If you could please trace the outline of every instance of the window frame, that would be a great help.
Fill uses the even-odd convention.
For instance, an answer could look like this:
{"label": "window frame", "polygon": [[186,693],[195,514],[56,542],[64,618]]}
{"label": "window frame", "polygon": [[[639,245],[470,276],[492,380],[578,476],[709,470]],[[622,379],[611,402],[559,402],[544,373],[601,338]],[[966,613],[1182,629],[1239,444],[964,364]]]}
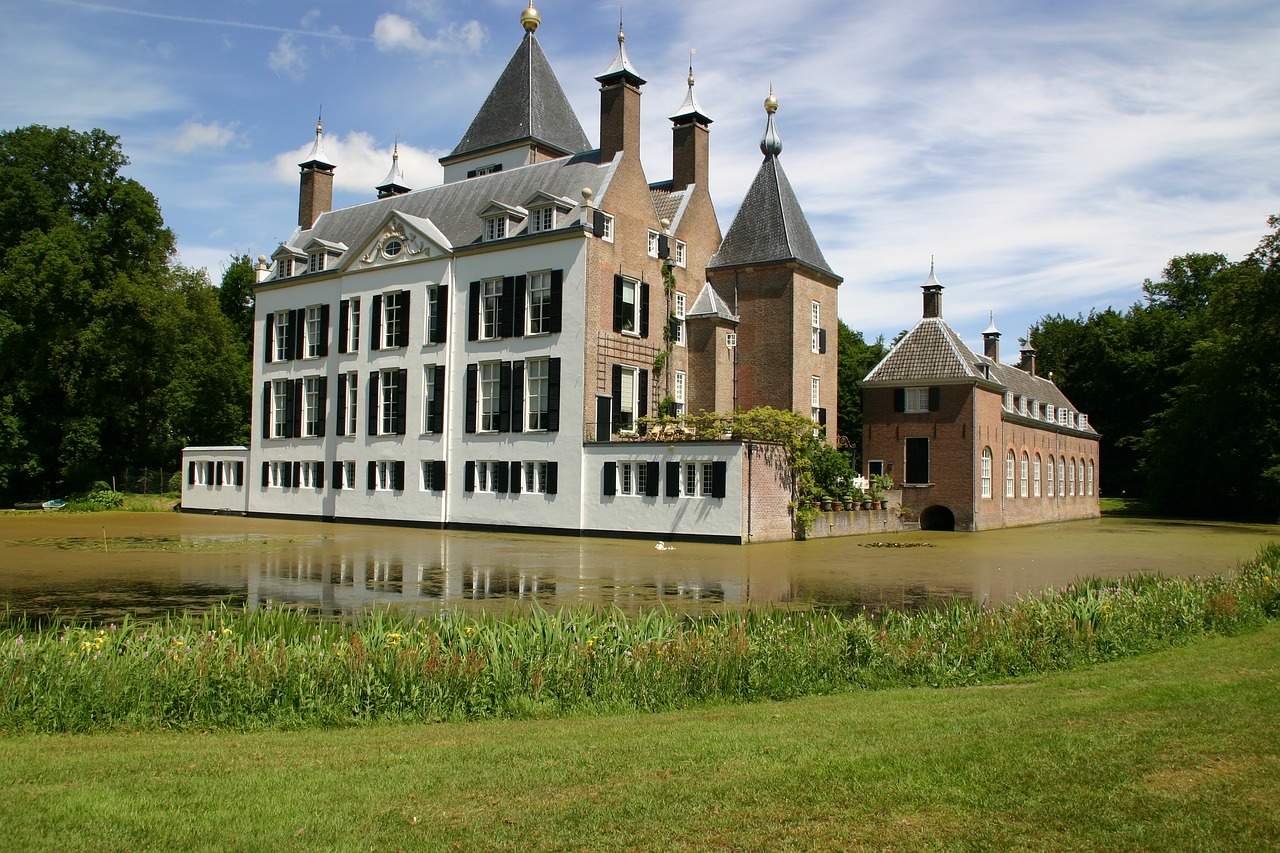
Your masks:
{"label": "window frame", "polygon": [[1037,499],[1042,498],[1042,460],[1041,455],[1038,451],[1034,456],[1033,460],[1032,481],[1032,496]]}
{"label": "window frame", "polygon": [[556,226],[557,212],[555,205],[546,205],[530,209],[528,220],[528,233],[543,233],[554,230]]}
{"label": "window frame", "polygon": [[271,380],[271,398],[272,402],[271,423],[271,439],[286,439],[291,438],[288,419],[289,401],[292,390],[292,381],[285,379]]}
{"label": "window frame", "polygon": [[478,326],[478,339],[486,341],[499,339],[501,335],[501,306],[503,295],[503,277],[494,277],[481,280]]}
{"label": "window frame", "polygon": [[1020,475],[1019,494],[1021,498],[1025,499],[1029,497],[1029,454],[1024,450],[1021,455],[1020,464]]}
{"label": "window frame", "polygon": [[926,386],[904,387],[903,409],[904,413],[911,414],[929,413],[930,409],[929,404],[930,388]]}
{"label": "window frame", "polygon": [[[621,302],[623,307],[621,334],[629,336],[641,337],[640,320],[641,282],[623,275],[622,280]],[[629,291],[632,299],[629,303],[627,297]]]}
{"label": "window frame", "polygon": [[674,415],[681,418],[686,413],[687,391],[687,375],[685,371],[679,370],[673,371],[673,398],[675,407]]}
{"label": "window frame", "polygon": [[490,242],[507,238],[508,232],[508,216],[502,215],[486,217],[484,225],[484,242]]}
{"label": "window frame", "polygon": [[674,295],[674,306],[673,313],[675,318],[673,340],[676,346],[686,346],[686,334],[687,294],[677,291]]}
{"label": "window frame", "polygon": [[659,254],[659,247],[660,233],[650,228],[647,232],[647,255],[652,258],[657,258]]}
{"label": "window frame", "polygon": [[527,273],[525,298],[526,302],[526,326],[524,333],[528,336],[551,334],[553,324],[554,304],[552,277],[550,269]]}
{"label": "window frame", "polygon": [[378,436],[398,434],[398,428],[400,408],[405,402],[400,400],[399,387],[399,371],[395,369],[385,369],[379,371],[378,400],[379,404],[378,419]]}
{"label": "window frame", "polygon": [[1015,469],[1016,459],[1014,451],[1011,449],[1007,451],[1005,459],[1005,480],[1004,497],[1012,500],[1015,496]]}
{"label": "window frame", "polygon": [[989,446],[983,448],[981,456],[981,476],[980,483],[981,493],[981,498],[986,499],[993,499],[993,452]]}
{"label": "window frame", "polygon": [[476,433],[496,433],[500,431],[501,402],[501,361],[483,361],[478,363],[476,397]]}
{"label": "window frame", "polygon": [[524,432],[547,432],[550,427],[551,358],[547,357],[527,358],[524,363],[524,397],[522,412]]}
{"label": "window frame", "polygon": [[323,424],[325,415],[324,409],[324,377],[318,376],[308,376],[303,379],[303,405],[301,429],[301,437],[311,438],[323,436]]}

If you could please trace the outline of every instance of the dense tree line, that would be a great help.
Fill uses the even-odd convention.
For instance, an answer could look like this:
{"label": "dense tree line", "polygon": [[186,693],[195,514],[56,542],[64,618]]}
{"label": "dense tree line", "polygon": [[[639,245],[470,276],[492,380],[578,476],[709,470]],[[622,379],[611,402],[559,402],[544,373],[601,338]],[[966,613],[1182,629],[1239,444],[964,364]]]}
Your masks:
{"label": "dense tree line", "polygon": [[[176,467],[184,444],[241,442],[247,438],[251,370],[249,328],[253,311],[244,288],[230,299],[201,272],[174,263],[174,235],[165,227],[157,200],[137,182],[120,174],[128,162],[116,137],[97,129],[88,132],[32,126],[0,133],[0,496],[8,499],[65,495],[126,466]],[[248,259],[241,256],[228,266],[229,277],[253,277]]]}
{"label": "dense tree line", "polygon": [[1280,217],[1269,218],[1271,230],[1245,259],[1232,263],[1222,254],[1188,254],[1170,260],[1160,280],[1144,282],[1144,299],[1123,312],[1109,309],[1074,318],[1045,316],[1031,332],[1039,354],[1040,372],[1053,371],[1055,381],[1101,431],[1105,494],[1147,497],[1158,509],[1275,521],[1280,514]]}

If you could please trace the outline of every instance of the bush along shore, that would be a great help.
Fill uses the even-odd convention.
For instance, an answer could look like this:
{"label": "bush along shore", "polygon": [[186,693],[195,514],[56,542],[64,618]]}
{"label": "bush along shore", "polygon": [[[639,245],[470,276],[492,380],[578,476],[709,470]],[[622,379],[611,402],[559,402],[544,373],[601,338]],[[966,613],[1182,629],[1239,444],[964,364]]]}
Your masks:
{"label": "bush along shore", "polygon": [[367,723],[519,718],[666,710],[711,703],[774,700],[862,687],[974,685],[1123,658],[1191,641],[1201,635],[1238,633],[1280,615],[1280,545],[1272,545],[1226,576],[1183,578],[1140,576],[1120,581],[1089,580],[990,609],[960,601],[913,613],[893,611],[846,618],[823,612],[755,611],[688,618],[655,611],[632,617],[599,611],[539,612],[505,619],[448,614],[424,620],[378,611],[350,623],[327,622],[293,610],[220,608],[209,613],[106,626],[38,624],[11,613],[0,616],[0,732],[84,732],[107,730],[303,728]]}

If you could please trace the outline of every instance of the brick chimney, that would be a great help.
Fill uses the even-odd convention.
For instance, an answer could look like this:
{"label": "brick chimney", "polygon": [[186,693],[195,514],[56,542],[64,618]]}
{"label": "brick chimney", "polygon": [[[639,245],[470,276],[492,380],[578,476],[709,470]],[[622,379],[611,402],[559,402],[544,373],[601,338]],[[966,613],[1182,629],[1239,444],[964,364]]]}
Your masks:
{"label": "brick chimney", "polygon": [[600,156],[602,162],[608,162],[620,151],[626,151],[635,157],[639,156],[641,126],[640,119],[641,86],[646,82],[635,70],[629,61],[625,49],[625,35],[620,24],[618,39],[618,50],[614,60],[608,69],[596,78],[601,85]]}
{"label": "brick chimney", "polygon": [[989,326],[983,333],[984,351],[984,355],[988,358],[997,363],[1000,361],[999,352],[999,342],[1001,335],[994,323],[993,315],[992,313]]}
{"label": "brick chimney", "polygon": [[929,276],[922,286],[923,296],[923,318],[942,318],[942,293],[943,287],[935,276],[934,264],[931,258],[931,264]]}
{"label": "brick chimney", "polygon": [[1020,341],[1021,345],[1020,353],[1021,357],[1019,365],[1020,368],[1031,375],[1036,375],[1036,350],[1028,338]]}
{"label": "brick chimney", "polygon": [[704,190],[708,190],[709,172],[709,124],[713,121],[706,116],[697,100],[695,92],[691,50],[687,96],[679,111],[670,118],[673,123],[673,151],[672,190],[679,191],[693,184]]}
{"label": "brick chimney", "polygon": [[305,229],[310,229],[322,213],[332,210],[333,197],[334,165],[328,162],[323,147],[323,137],[322,122],[318,118],[316,126],[316,137],[311,151],[306,160],[299,164],[301,170],[298,225]]}

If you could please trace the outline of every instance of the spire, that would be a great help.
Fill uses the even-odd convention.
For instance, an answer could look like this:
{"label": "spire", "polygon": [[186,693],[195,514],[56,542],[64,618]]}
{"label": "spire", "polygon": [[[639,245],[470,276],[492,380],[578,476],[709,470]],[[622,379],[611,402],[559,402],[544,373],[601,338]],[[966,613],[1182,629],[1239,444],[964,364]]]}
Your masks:
{"label": "spire", "polygon": [[693,58],[696,53],[696,48],[691,48],[687,81],[687,95],[678,112],[669,118],[676,124],[682,124],[692,122],[697,122],[704,125],[709,125],[712,121],[706,114],[698,101],[695,91],[695,80],[693,68]]}
{"label": "spire", "polygon": [[775,127],[774,116],[778,108],[778,100],[774,94],[773,85],[771,81],[769,95],[763,103],[768,116],[766,129],[760,143],[761,152],[767,157],[778,157],[782,150],[782,141]]}
{"label": "spire", "polygon": [[381,185],[375,188],[378,194],[378,198],[384,198],[409,192],[410,188],[404,183],[405,179],[399,165],[398,152],[398,135],[393,149],[393,153],[391,169]]}
{"label": "spire", "polygon": [[305,167],[313,165],[317,167],[331,169],[335,167],[328,159],[323,146],[323,136],[322,115],[318,115],[315,131],[315,137],[312,148],[306,158],[298,165]]}
{"label": "spire", "polygon": [[619,29],[617,38],[618,46],[614,59],[608,68],[594,79],[604,85],[608,85],[618,82],[626,82],[636,86],[644,85],[646,81],[638,73],[630,61],[626,51],[625,44],[626,39],[623,27],[620,7],[620,14]]}
{"label": "spire", "polygon": [[993,310],[989,314],[989,326],[983,333],[984,336],[991,335],[999,336],[1001,334],[995,324],[994,321]]}

